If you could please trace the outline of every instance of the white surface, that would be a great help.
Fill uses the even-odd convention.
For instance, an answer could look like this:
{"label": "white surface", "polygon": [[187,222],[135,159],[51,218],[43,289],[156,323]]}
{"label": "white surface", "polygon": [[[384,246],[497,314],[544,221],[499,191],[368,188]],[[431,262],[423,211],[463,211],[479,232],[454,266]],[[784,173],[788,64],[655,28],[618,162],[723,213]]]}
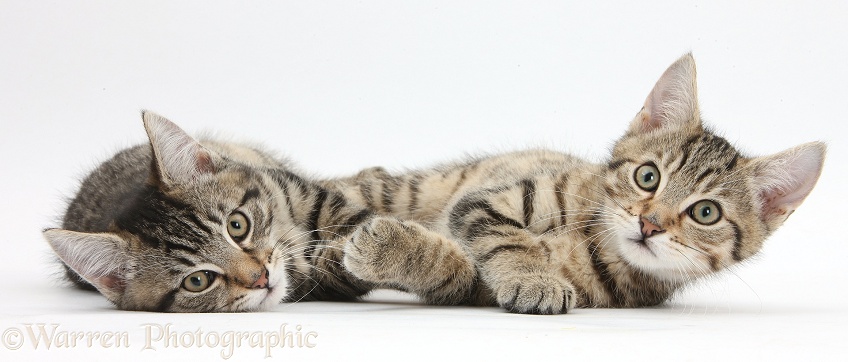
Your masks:
{"label": "white surface", "polygon": [[[165,347],[155,342],[146,351],[144,325],[173,324],[174,331],[221,335],[243,331],[273,333],[284,323],[317,334],[315,348],[273,348],[274,359],[324,359],[353,356],[384,360],[459,356],[474,360],[532,358],[595,360],[617,357],[641,360],[794,359],[843,360],[847,273],[845,223],[846,183],[845,107],[848,79],[848,6],[844,1],[800,2],[672,1],[641,5],[626,1],[613,4],[498,2],[313,2],[230,4],[161,1],[115,2],[0,1],[0,153],[3,233],[0,237],[0,359],[150,359],[221,358],[222,347]],[[598,159],[622,132],[663,70],[682,53],[692,50],[698,63],[701,106],[706,120],[749,154],[767,154],[812,140],[829,141],[829,156],[817,189],[753,262],[694,287],[659,309],[579,310],[564,316],[511,315],[494,308],[440,308],[417,305],[401,294],[379,293],[368,303],[298,303],[266,313],[198,315],[151,314],[116,311],[98,295],[55,286],[54,268],[39,230],[54,225],[76,183],[91,167],[121,147],[145,140],[138,109],[158,111],[191,131],[212,130],[263,143],[291,157],[304,169],[323,176],[348,174],[366,166],[423,167],[471,152],[489,152],[543,145]],[[57,325],[62,332],[126,332],[131,347],[87,347],[84,340],[71,349],[31,345],[26,324]],[[233,349],[233,359],[262,358],[265,350],[242,345]],[[22,331],[25,344],[11,351],[17,330]]]}

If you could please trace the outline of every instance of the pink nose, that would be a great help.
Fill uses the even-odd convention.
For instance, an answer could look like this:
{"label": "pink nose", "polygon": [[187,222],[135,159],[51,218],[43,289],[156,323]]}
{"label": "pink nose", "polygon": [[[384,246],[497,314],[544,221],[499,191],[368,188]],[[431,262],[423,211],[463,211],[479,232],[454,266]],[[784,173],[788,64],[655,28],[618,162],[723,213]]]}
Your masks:
{"label": "pink nose", "polygon": [[267,287],[268,283],[268,276],[267,269],[263,268],[263,272],[262,273],[253,284],[250,288],[258,289],[262,289]]}
{"label": "pink nose", "polygon": [[656,233],[659,233],[663,231],[662,228],[652,223],[647,219],[643,217],[640,221],[641,230],[643,237],[648,237]]}

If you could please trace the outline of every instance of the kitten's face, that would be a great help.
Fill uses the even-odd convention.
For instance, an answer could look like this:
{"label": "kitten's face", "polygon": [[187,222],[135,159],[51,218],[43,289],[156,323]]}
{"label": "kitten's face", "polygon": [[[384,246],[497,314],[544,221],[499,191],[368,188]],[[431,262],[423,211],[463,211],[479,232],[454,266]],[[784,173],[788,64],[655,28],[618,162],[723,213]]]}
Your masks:
{"label": "kitten's face", "polygon": [[[220,154],[201,145],[170,121],[150,113],[144,113],[143,117],[150,141],[150,154],[132,162],[151,162],[150,172],[142,188],[134,195],[120,195],[126,202],[115,215],[102,215],[112,221],[106,232],[86,232],[73,230],[49,229],[44,233],[57,255],[67,266],[121,309],[178,312],[247,311],[267,308],[279,304],[292,290],[289,272],[306,273],[309,268],[297,250],[305,234],[292,221],[287,198],[277,197],[275,181],[261,169],[265,165],[275,168],[279,165],[248,149],[220,149]],[[145,177],[141,174],[125,175],[121,163],[114,165],[116,177]],[[93,204],[87,212],[100,213],[106,210]],[[119,191],[102,190],[106,193]]]}
{"label": "kitten's face", "polygon": [[801,145],[774,155],[754,158],[742,157],[727,141],[702,128],[698,107],[694,59],[688,54],[669,67],[657,83],[625,135],[615,144],[606,173],[603,194],[606,204],[598,213],[609,230],[598,235],[627,263],[652,275],[668,280],[682,280],[714,272],[747,258],[759,251],[765,238],[785,221],[811,191],[821,171],[825,153],[825,144],[816,142]]}
{"label": "kitten's face", "polygon": [[204,175],[189,185],[177,187],[166,192],[151,186],[147,193],[138,197],[127,213],[117,220],[115,232],[129,243],[133,262],[128,270],[123,294],[115,303],[122,309],[187,312],[258,310],[279,304],[286,295],[289,285],[286,274],[286,264],[292,261],[285,247],[295,229],[276,213],[280,206],[271,193],[264,177],[245,167],[235,166],[221,168],[219,172]]}
{"label": "kitten's face", "polygon": [[626,262],[652,274],[669,279],[677,279],[711,273],[742,259],[759,250],[765,235],[752,198],[753,192],[748,186],[749,172],[746,168],[747,162],[728,142],[697,127],[670,133],[628,135],[616,145],[613,154],[613,162],[607,174],[608,208],[612,212],[604,213],[606,220],[615,230],[610,242]]}

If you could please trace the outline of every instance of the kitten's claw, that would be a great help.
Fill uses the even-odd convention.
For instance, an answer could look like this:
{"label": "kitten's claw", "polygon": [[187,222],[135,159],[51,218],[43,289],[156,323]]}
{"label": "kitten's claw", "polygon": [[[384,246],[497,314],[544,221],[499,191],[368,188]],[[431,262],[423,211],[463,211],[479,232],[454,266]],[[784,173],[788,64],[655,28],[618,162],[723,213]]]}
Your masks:
{"label": "kitten's claw", "polygon": [[540,275],[525,275],[521,277],[511,279],[496,289],[498,304],[512,313],[533,314],[541,314],[545,315],[566,313],[575,306],[575,292],[573,286],[568,282],[559,278]]}

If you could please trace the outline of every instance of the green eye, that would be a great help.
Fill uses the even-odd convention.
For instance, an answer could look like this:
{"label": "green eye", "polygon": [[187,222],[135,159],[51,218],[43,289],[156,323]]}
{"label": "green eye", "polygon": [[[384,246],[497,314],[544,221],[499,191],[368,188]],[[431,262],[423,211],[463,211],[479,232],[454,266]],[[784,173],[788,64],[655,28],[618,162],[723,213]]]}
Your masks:
{"label": "green eye", "polygon": [[198,271],[193,273],[186,277],[183,281],[183,288],[191,292],[200,292],[205,290],[211,286],[215,279],[217,275],[216,273],[209,271]]}
{"label": "green eye", "polygon": [[705,225],[712,225],[719,221],[721,217],[721,210],[718,204],[709,200],[701,200],[692,205],[689,210],[689,216],[698,223]]}
{"label": "green eye", "polygon": [[227,222],[227,231],[228,233],[234,241],[239,242],[246,238],[250,230],[250,224],[247,218],[243,213],[239,212],[234,212],[228,217]]}
{"label": "green eye", "polygon": [[642,189],[646,191],[655,191],[660,181],[660,173],[656,166],[652,163],[647,163],[642,165],[637,168],[634,174],[634,179],[638,186]]}

